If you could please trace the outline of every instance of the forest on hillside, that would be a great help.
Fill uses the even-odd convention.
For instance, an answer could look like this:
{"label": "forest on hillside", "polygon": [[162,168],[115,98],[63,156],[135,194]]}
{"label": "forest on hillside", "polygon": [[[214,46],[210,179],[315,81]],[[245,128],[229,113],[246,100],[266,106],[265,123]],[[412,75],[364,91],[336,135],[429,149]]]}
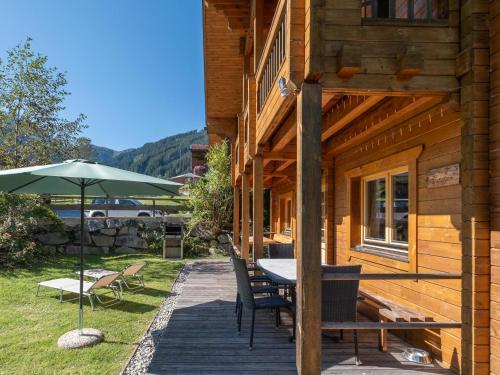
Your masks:
{"label": "forest on hillside", "polygon": [[97,162],[111,166],[136,172],[159,177],[171,177],[191,171],[191,158],[189,148],[191,144],[198,143],[207,143],[207,134],[205,130],[196,130],[167,137],[155,142],[147,143],[138,148],[129,149],[122,151],[116,151],[105,147],[93,146],[93,156]]}

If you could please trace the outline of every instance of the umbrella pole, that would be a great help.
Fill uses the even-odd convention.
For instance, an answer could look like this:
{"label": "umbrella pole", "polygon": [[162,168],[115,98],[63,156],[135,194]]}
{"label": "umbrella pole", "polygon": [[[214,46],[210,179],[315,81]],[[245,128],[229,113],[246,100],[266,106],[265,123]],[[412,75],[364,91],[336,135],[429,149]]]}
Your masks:
{"label": "umbrella pole", "polygon": [[81,226],[80,237],[80,279],[79,308],[79,334],[82,335],[83,333],[83,283],[84,263],[83,265],[84,257],[84,207],[85,185],[85,180],[82,178],[80,188],[81,192],[80,215],[80,222]]}

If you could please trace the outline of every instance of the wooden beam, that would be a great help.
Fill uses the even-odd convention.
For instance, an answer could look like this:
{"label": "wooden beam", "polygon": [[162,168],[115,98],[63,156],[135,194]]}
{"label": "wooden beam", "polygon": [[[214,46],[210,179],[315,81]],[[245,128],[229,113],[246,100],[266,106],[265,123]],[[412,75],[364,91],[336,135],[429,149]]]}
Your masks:
{"label": "wooden beam", "polygon": [[320,374],[321,370],[321,206],[321,122],[322,115],[321,104],[321,96],[322,90],[320,84],[304,82],[297,98],[297,231],[297,297],[296,301],[297,327],[296,360],[298,375]]}
{"label": "wooden beam", "polygon": [[288,117],[283,124],[276,133],[272,139],[271,144],[271,149],[274,151],[280,151],[290,143],[296,136],[296,111],[294,110]]}
{"label": "wooden beam", "polygon": [[284,162],[275,169],[277,171],[275,172],[280,172],[284,171],[289,167],[294,164],[295,164],[296,160],[294,159],[292,160],[288,160]]}
{"label": "wooden beam", "polygon": [[396,72],[398,80],[407,80],[419,74],[424,68],[424,60],[421,54],[413,46],[407,48],[404,52],[398,55],[396,59],[397,61],[397,72]]}
{"label": "wooden beam", "polygon": [[233,191],[233,244],[237,246],[240,242],[240,190],[239,186],[234,186]]}
{"label": "wooden beam", "polygon": [[323,117],[322,125],[323,131],[321,138],[324,141],[343,128],[352,121],[364,113],[382,100],[385,96],[346,96],[332,108],[332,110]]}
{"label": "wooden beam", "polygon": [[337,76],[343,79],[348,79],[361,70],[361,51],[360,46],[354,45],[344,44],[338,53],[337,58]]}
{"label": "wooden beam", "polygon": [[249,207],[250,203],[249,190],[249,179],[247,173],[242,173],[242,219],[241,230],[242,234],[241,247],[241,254],[242,258],[248,260],[249,256],[249,224],[250,214]]}
{"label": "wooden beam", "polygon": [[253,241],[254,239],[253,248],[253,260],[256,261],[263,257],[263,238],[264,212],[263,214],[264,207],[263,202],[264,198],[263,183],[263,159],[261,155],[256,155],[253,161]]}
{"label": "wooden beam", "polygon": [[325,148],[325,154],[328,156],[334,156],[364,141],[375,134],[388,128],[404,121],[433,106],[438,104],[442,101],[442,97],[434,97],[407,98],[399,98],[382,106],[375,112],[364,117],[360,123],[352,126],[337,136],[327,141]]}
{"label": "wooden beam", "polygon": [[264,151],[263,154],[263,158],[266,160],[283,160],[281,161],[295,160],[296,158],[296,153],[289,152],[283,151],[279,151],[275,152],[269,151],[268,152]]}

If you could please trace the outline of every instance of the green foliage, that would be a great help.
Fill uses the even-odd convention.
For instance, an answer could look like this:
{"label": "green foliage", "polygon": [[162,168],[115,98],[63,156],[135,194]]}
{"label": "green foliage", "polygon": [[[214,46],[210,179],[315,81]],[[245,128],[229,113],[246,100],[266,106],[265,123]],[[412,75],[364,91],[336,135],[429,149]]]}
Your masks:
{"label": "green foliage", "polygon": [[32,51],[30,37],[24,43],[16,46],[7,52],[7,57],[5,62],[0,61],[0,166],[7,168],[28,166],[38,164],[45,164],[73,157],[79,153],[79,145],[78,136],[85,126],[83,122],[86,117],[81,113],[76,119],[71,121],[61,117],[61,113],[65,108],[62,103],[69,94],[65,88],[67,84],[65,73],[58,72],[56,68],[47,66],[48,58]]}
{"label": "green foliage", "polygon": [[232,215],[232,205],[231,166],[231,162],[229,154],[229,147],[226,141],[210,147],[207,154],[207,161],[208,171],[205,178],[201,178],[193,182],[190,187],[190,197],[188,201],[188,205],[192,210],[192,217],[189,224],[191,230],[198,227],[211,232],[216,235],[229,226]]}
{"label": "green foliage", "polygon": [[163,250],[163,237],[161,229],[144,229],[141,233],[141,237],[146,241],[147,247],[147,252],[154,254],[162,254]]}
{"label": "green foliage", "polygon": [[158,177],[171,177],[189,172],[191,171],[191,157],[189,148],[192,143],[207,143],[207,134],[205,130],[199,131],[195,130],[185,133],[183,133],[168,137],[155,142],[145,144],[141,147],[122,151],[116,151],[103,147],[93,146],[93,151],[97,162],[111,166]]}
{"label": "green foliage", "polygon": [[20,264],[27,264],[42,254],[41,249],[36,240],[36,235],[39,230],[40,224],[54,228],[60,228],[62,224],[61,220],[50,210],[44,206],[33,196],[26,195],[6,194],[2,193],[0,196],[0,265],[9,267]]}
{"label": "green foliage", "polygon": [[200,257],[205,256],[209,253],[209,249],[206,242],[198,237],[192,236],[185,236],[184,238],[183,247],[184,257],[189,258],[196,258]]}

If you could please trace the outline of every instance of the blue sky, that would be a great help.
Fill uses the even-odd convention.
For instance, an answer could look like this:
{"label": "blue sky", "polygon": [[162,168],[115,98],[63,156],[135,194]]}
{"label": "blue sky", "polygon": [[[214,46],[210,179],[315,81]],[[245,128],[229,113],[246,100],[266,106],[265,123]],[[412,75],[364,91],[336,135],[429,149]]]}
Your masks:
{"label": "blue sky", "polygon": [[6,50],[21,42],[28,36],[33,37],[32,48],[36,51],[48,56],[50,65],[67,72],[68,88],[72,94],[66,102],[66,116],[72,120],[79,113],[86,114],[89,127],[84,133],[96,144],[120,150],[140,146],[144,143],[182,132],[204,127],[203,59],[202,40],[201,0],[6,0],[0,2],[0,56],[4,58]]}

